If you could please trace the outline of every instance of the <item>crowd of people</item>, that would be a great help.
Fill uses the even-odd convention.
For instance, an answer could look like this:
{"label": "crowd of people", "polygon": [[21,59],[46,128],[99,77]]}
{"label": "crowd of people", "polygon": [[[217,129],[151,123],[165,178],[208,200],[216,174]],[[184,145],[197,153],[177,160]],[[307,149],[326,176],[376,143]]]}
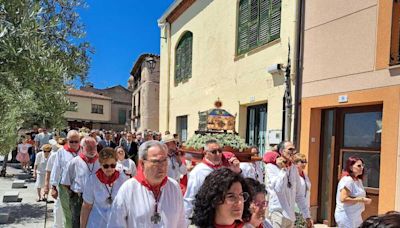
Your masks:
{"label": "crowd of people", "polygon": [[[71,130],[65,133],[65,138],[60,135],[56,137],[42,130],[31,143],[29,138],[24,138],[18,146],[17,158],[21,163],[22,168],[27,170],[29,165],[29,150],[37,148],[33,167],[39,201],[48,199],[48,193],[55,199],[54,208],[54,227],[187,227],[191,225],[201,227],[313,227],[310,210],[310,200],[311,182],[305,172],[307,161],[306,156],[297,152],[292,142],[284,141],[277,145],[276,149],[265,154],[262,161],[254,162],[241,162],[233,153],[222,151],[222,147],[217,140],[210,140],[205,143],[203,150],[204,156],[201,162],[195,163],[187,159],[180,151],[178,137],[167,132],[162,136],[158,133],[124,132],[118,133],[110,131],[81,131]],[[361,158],[350,157],[338,185],[336,202],[335,219],[339,227],[387,227],[377,225],[400,218],[400,214],[392,212],[387,215],[375,216],[363,221],[361,215],[366,204],[371,204],[371,199],[367,198],[362,182],[364,163]],[[251,152],[255,155],[259,154],[257,147],[252,147]]]}

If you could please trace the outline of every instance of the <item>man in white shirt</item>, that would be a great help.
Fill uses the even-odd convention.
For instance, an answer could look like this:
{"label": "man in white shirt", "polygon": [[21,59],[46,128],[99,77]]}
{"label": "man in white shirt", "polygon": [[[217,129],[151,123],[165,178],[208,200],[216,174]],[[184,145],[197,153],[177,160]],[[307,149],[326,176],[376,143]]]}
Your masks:
{"label": "man in white shirt", "polygon": [[185,227],[184,212],[182,194],[179,186],[177,182],[171,178],[167,177],[167,152],[168,150],[165,145],[158,141],[152,140],[142,144],[139,149],[139,166],[137,175],[124,183],[119,190],[116,197],[113,202],[111,210],[111,214],[108,220],[107,228],[134,227]]}
{"label": "man in white shirt", "polygon": [[68,190],[70,198],[69,202],[69,206],[72,216],[72,227],[80,227],[80,213],[83,201],[82,196],[87,179],[92,175],[95,175],[96,172],[100,167],[95,139],[91,137],[87,136],[81,140],[81,145],[82,149],[81,153],[70,161],[67,166],[67,170],[62,177],[61,184],[65,186]]}
{"label": "man in white shirt", "polygon": [[182,162],[181,157],[178,153],[177,143],[174,138],[171,134],[167,134],[169,135],[165,135],[162,139],[162,141],[168,148],[168,176],[180,183],[180,180],[181,176],[187,174],[187,170],[186,166]]}
{"label": "man in white shirt", "polygon": [[54,199],[60,198],[60,200],[64,215],[64,227],[72,227],[71,220],[71,212],[69,208],[69,195],[66,188],[61,185],[61,179],[63,175],[67,170],[67,166],[68,162],[78,155],[80,148],[80,137],[78,132],[74,130],[70,130],[67,135],[67,143],[57,152],[54,160],[54,164],[51,171],[50,182],[52,189],[51,194]]}
{"label": "man in white shirt", "polygon": [[193,210],[193,205],[196,195],[203,183],[205,179],[210,173],[216,169],[220,168],[222,165],[222,150],[217,140],[209,140],[205,143],[204,150],[204,156],[203,161],[195,166],[193,170],[189,173],[188,180],[187,188],[184,197],[185,216],[187,224],[189,224],[189,220],[192,214]]}
{"label": "man in white shirt", "polygon": [[292,142],[288,141],[283,141],[278,146],[278,151],[281,155],[276,160],[276,164],[272,163],[266,164],[266,178],[267,190],[269,194],[269,206],[268,204],[270,219],[273,227],[293,228],[296,217],[295,219],[295,205],[297,204],[304,218],[307,222],[307,227],[312,227],[312,222],[309,209],[305,200],[305,198],[300,192],[300,176],[297,168],[293,163],[292,157],[297,152]]}

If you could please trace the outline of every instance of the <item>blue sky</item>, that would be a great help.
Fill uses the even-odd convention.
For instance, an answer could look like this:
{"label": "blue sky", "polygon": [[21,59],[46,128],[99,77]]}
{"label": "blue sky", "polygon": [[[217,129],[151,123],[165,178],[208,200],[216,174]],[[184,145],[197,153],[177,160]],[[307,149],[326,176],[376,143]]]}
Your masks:
{"label": "blue sky", "polygon": [[143,53],[154,53],[159,54],[160,46],[160,30],[156,22],[174,0],[126,0],[110,1],[86,0],[88,7],[79,11],[82,21],[86,27],[86,38],[91,44],[95,50],[89,70],[88,81],[93,83],[96,88],[104,88],[120,84],[126,86],[130,71],[138,56]]}

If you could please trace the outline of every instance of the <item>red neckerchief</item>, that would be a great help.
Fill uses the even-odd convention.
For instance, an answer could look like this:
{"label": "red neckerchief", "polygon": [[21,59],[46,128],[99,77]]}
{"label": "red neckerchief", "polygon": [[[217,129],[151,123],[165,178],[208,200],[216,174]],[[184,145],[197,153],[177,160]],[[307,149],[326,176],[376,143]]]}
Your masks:
{"label": "red neckerchief", "polygon": [[217,165],[216,165],[212,163],[208,160],[205,158],[203,158],[202,162],[206,165],[215,170],[216,169],[221,168],[222,166],[221,164]]}
{"label": "red neckerchief", "polygon": [[141,184],[149,190],[152,191],[156,199],[157,199],[161,189],[161,187],[165,186],[167,182],[168,178],[167,176],[164,178],[160,184],[156,186],[152,186],[148,183],[144,174],[143,169],[141,165],[139,165],[137,169],[137,173],[135,177],[134,178]]}
{"label": "red neckerchief", "polygon": [[106,176],[106,175],[102,169],[100,167],[96,173],[97,178],[99,179],[101,183],[108,185],[112,185],[115,181],[116,180],[118,179],[120,175],[119,171],[115,170],[111,177]]}
{"label": "red neckerchief", "polygon": [[77,150],[75,150],[70,147],[69,147],[68,143],[64,145],[64,149],[69,152],[71,153],[75,153],[79,152],[80,148],[80,144]]}
{"label": "red neckerchief", "polygon": [[83,152],[80,152],[79,155],[85,162],[91,164],[95,163],[98,158],[98,153],[96,153],[96,155],[92,158],[87,157]]}
{"label": "red neckerchief", "polygon": [[300,171],[299,174],[303,179],[305,179],[305,175],[303,171]]}
{"label": "red neckerchief", "polygon": [[217,228],[242,228],[244,225],[244,223],[240,221],[236,220],[233,224],[229,225],[222,225],[214,224],[214,227]]}

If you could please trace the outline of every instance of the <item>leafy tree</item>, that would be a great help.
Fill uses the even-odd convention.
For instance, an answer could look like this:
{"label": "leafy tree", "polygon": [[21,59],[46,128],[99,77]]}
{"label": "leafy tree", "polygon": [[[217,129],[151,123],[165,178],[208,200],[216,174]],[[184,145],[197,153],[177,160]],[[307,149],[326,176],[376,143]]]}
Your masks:
{"label": "leafy tree", "polygon": [[0,153],[7,154],[15,147],[18,139],[17,131],[24,127],[31,127],[34,122],[47,127],[65,127],[65,121],[63,115],[70,103],[65,97],[68,82],[79,80],[85,82],[89,64],[91,48],[89,44],[83,40],[84,34],[84,27],[79,18],[78,9],[85,6],[83,0],[0,0],[0,141]]}

